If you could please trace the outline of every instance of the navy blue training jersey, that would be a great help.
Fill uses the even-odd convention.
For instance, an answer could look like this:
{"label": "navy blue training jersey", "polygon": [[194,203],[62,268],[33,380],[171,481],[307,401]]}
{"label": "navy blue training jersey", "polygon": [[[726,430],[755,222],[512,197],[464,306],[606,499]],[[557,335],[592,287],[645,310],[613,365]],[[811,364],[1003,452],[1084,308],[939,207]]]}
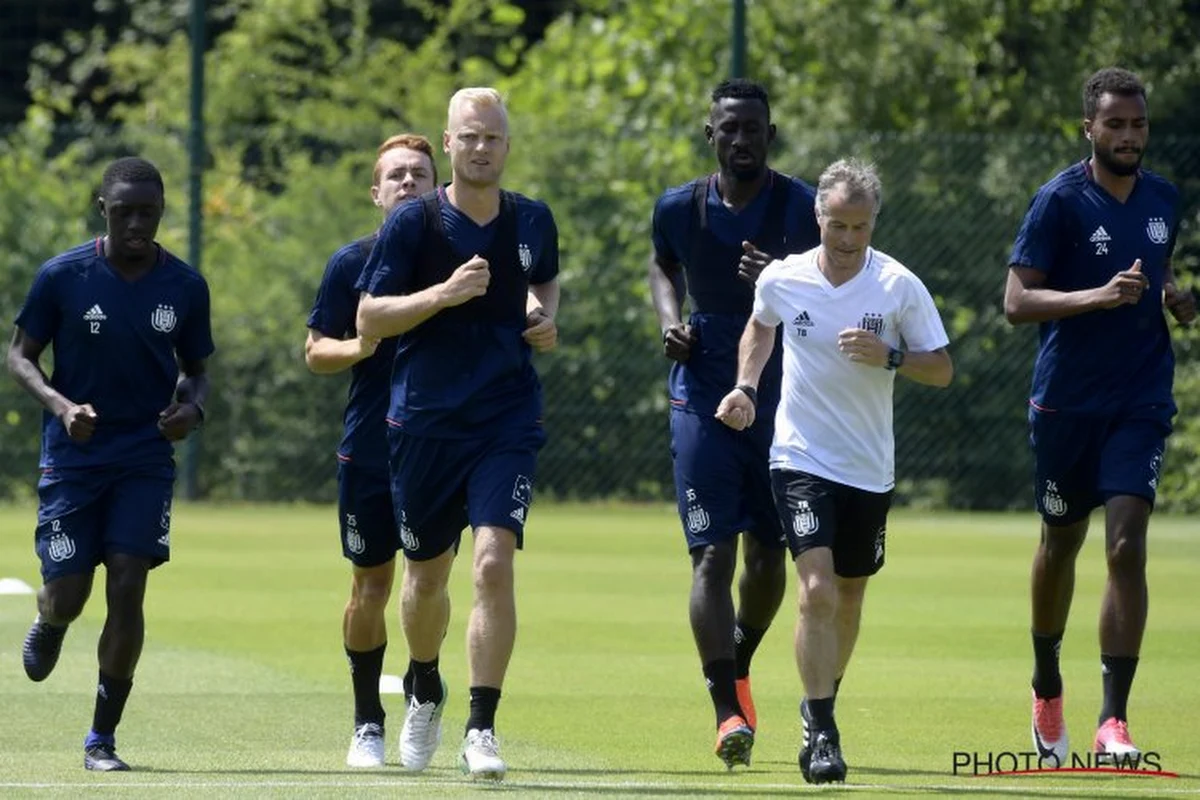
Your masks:
{"label": "navy blue training jersey", "polygon": [[[713,415],[720,400],[734,386],[737,368],[737,346],[752,311],[754,298],[753,286],[737,276],[743,241],[748,241],[776,258],[806,251],[818,245],[821,239],[814,215],[815,190],[803,181],[773,172],[762,190],[748,205],[736,213],[723,204],[714,174],[665,191],[655,204],[651,237],[658,261],[683,265],[691,304],[689,322],[697,340],[686,363],[672,365],[669,381],[672,406],[702,415]],[[778,341],[758,386],[759,420],[769,426],[779,398],[783,351]],[[703,196],[703,215],[698,205]]]}
{"label": "navy blue training jersey", "polygon": [[[344,417],[344,433],[337,452],[339,459],[363,467],[387,470],[388,448],[386,438],[386,418],[388,406],[391,367],[396,347],[396,338],[382,339],[373,355],[354,364],[351,368],[351,380]],[[355,324],[359,295],[356,286],[378,235],[373,234],[342,247],[330,257],[307,324],[309,328],[334,339],[349,339],[357,336]]]}
{"label": "navy blue training jersey", "polygon": [[1136,407],[1162,406],[1165,412],[1175,413],[1172,392],[1174,358],[1162,301],[1163,283],[1179,224],[1179,197],[1176,188],[1161,177],[1143,169],[1128,200],[1123,204],[1093,181],[1087,161],[1068,167],[1039,189],[1030,205],[1015,242],[1009,265],[1033,268],[1046,273],[1046,288],[1068,292],[1104,286],[1118,271],[1129,270],[1137,258],[1150,284],[1138,303],[1040,323],[1040,344],[1034,368],[1031,403],[1042,410],[1104,415]]}
{"label": "navy blue training jersey", "polygon": [[541,421],[541,391],[528,344],[523,340],[527,287],[552,281],[558,274],[557,230],[550,210],[544,203],[503,191],[500,215],[487,225],[479,226],[449,202],[442,187],[417,201],[405,203],[385,223],[356,288],[375,296],[411,294],[444,281],[461,265],[477,254],[489,260],[490,280],[487,294],[441,311],[398,338],[392,374],[388,423],[411,435],[445,438],[465,438],[491,435],[508,426]]}
{"label": "navy blue training jersey", "polygon": [[92,439],[82,444],[71,441],[61,421],[48,411],[43,414],[42,468],[81,468],[171,461],[172,445],[157,429],[159,414],[173,402],[179,371],[176,355],[186,363],[207,358],[214,350],[211,333],[209,288],[200,274],[161,247],[157,263],[147,274],[131,282],[120,276],[103,255],[103,239],[94,240],[50,259],[39,270],[15,323],[32,339],[52,346],[54,366],[50,384],[72,403],[92,405],[98,418]]}

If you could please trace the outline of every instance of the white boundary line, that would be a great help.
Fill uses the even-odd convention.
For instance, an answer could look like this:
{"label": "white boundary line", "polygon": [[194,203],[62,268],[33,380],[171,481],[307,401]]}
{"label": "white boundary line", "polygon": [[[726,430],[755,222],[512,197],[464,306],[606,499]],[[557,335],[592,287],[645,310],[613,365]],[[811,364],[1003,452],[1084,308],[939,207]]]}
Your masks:
{"label": "white boundary line", "polygon": [[[118,777],[110,783],[85,782],[0,782],[0,789],[66,789],[126,790],[135,788],[156,789],[319,788],[457,788],[492,786],[487,782],[414,777],[408,779],[374,780],[291,780],[240,781],[220,780],[126,782]],[[1097,786],[1088,784],[1043,786],[1037,778],[1020,778],[1020,785],[1001,786],[972,779],[959,784],[830,784],[836,790],[887,792],[906,794],[929,792],[982,793],[1024,795],[1086,792],[1097,796],[1110,795],[1129,796],[1200,795],[1200,788],[1176,788],[1162,784],[1175,779],[1143,777],[1137,786]],[[537,791],[606,790],[640,791],[675,790],[723,791],[732,794],[751,794],[757,791],[813,790],[801,781],[790,783],[686,782],[618,781],[514,781],[498,783],[504,788]]]}

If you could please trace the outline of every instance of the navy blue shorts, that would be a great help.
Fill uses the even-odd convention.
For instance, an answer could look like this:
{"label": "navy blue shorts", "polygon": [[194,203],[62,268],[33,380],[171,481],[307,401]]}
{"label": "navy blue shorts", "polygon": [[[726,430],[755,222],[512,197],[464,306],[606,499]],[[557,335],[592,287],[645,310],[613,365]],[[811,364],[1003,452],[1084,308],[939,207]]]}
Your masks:
{"label": "navy blue shorts", "polygon": [[91,573],[109,554],[122,554],[148,559],[153,567],[169,560],[171,507],[175,471],[172,465],[82,469],[45,469],[38,484],[39,505],[34,547],[41,561],[42,579],[46,582],[69,575]]}
{"label": "navy blue shorts", "polygon": [[786,543],[774,505],[769,467],[770,429],[768,425],[741,432],[732,430],[717,419],[680,410],[671,410],[671,448],[678,508],[689,551],[707,545],[727,542],[743,531],[749,532],[765,546],[782,549]]}
{"label": "navy blue shorts", "polygon": [[542,426],[531,426],[503,432],[491,437],[467,439],[442,439],[407,435],[390,426],[392,494],[402,548],[408,560],[430,560],[457,546],[464,527],[493,526],[513,531],[518,549],[523,546],[523,534],[531,504],[538,452],[546,441]]}
{"label": "navy blue shorts", "polygon": [[401,546],[393,507],[390,476],[387,468],[369,468],[338,460],[338,511],[343,555],[357,567],[375,567],[391,561]]}
{"label": "navy blue shorts", "polygon": [[1145,498],[1153,507],[1168,436],[1172,429],[1169,413],[1161,408],[1151,407],[1112,417],[1090,417],[1038,410],[1031,407],[1029,414],[1030,438],[1035,460],[1035,504],[1046,525],[1062,527],[1087,518],[1093,509],[1115,496],[1128,495]]}

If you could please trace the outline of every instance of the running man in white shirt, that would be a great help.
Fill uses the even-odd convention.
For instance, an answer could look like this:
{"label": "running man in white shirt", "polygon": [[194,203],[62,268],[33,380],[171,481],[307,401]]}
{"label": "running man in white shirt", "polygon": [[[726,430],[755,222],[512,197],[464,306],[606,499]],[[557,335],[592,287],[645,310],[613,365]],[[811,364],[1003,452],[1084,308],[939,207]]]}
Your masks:
{"label": "running man in white shirt", "polygon": [[798,622],[794,648],[805,695],[801,707],[805,740],[799,754],[801,773],[810,784],[845,780],[846,769],[834,716],[834,697],[857,638],[867,580],[883,566],[886,522],[894,485],[893,388],[896,372],[925,385],[946,387],[954,371],[946,346],[950,343],[930,293],[916,276],[896,260],[868,246],[881,203],[881,184],[873,166],[852,159],[835,162],[820,177],[815,206],[822,244],[812,250],[769,264],[757,282],[754,310],[739,344],[738,385],[723,398],[715,415],[729,427],[740,431],[754,423],[758,379],[774,345],[776,327],[785,323],[782,399],[776,414],[770,461],[774,496],[798,574]]}

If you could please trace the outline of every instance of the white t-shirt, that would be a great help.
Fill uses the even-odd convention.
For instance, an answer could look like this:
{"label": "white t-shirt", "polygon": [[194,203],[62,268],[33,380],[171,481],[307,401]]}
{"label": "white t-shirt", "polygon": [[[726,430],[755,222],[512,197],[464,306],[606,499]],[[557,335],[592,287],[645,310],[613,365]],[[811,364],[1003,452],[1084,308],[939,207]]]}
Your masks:
{"label": "white t-shirt", "polygon": [[863,268],[854,278],[834,288],[816,266],[819,247],[769,264],[757,280],[753,319],[766,326],[785,324],[782,398],[776,416],[770,459],[771,467],[798,470],[867,491],[883,493],[894,487],[893,385],[896,371],[854,363],[837,346],[839,332],[854,327],[872,331],[891,346],[924,353],[946,346],[950,342],[929,291],[913,273],[890,256],[869,247]]}

